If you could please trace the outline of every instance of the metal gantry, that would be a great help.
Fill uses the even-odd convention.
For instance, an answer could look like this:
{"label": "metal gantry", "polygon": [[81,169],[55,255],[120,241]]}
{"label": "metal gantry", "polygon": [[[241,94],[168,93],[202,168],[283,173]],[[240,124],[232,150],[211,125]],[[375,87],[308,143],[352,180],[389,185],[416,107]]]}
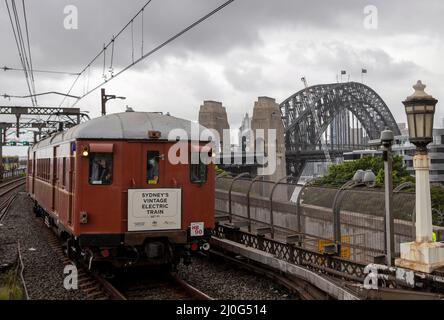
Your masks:
{"label": "metal gantry", "polygon": [[[24,128],[31,129],[37,129],[38,131],[34,133],[34,143],[37,137],[42,135],[42,129],[53,129],[60,130],[60,124],[66,127],[78,124],[83,120],[89,119],[89,116],[81,112],[79,108],[62,108],[40,107],[12,106],[0,106],[0,115],[11,115],[16,117],[16,122],[0,122],[0,182],[3,175],[2,152],[3,145],[6,141],[6,131],[11,128],[15,128],[17,139],[20,134],[20,129]],[[24,122],[21,118],[23,115],[38,116],[47,116],[47,121],[34,119],[33,120]],[[59,121],[48,121],[52,117],[58,117]]]}
{"label": "metal gantry", "polygon": [[[380,132],[387,128],[393,131],[395,135],[400,135],[400,131],[392,114],[382,98],[371,88],[361,83],[355,82],[347,82],[312,86],[299,91],[285,100],[280,105],[285,131],[285,136],[287,167],[287,172],[298,179],[307,161],[325,161],[325,155],[321,145],[321,138],[324,134],[331,157],[341,156],[345,152],[365,148],[369,140],[379,138]],[[314,111],[310,109],[311,104]],[[312,103],[308,103],[309,98]]]}

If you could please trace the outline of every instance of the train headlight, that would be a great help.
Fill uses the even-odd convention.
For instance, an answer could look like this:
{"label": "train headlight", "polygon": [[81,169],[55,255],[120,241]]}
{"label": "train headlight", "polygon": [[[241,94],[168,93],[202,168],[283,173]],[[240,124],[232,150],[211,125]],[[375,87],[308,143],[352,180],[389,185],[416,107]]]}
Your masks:
{"label": "train headlight", "polygon": [[82,152],[82,156],[84,157],[88,157],[89,153],[89,150],[88,146],[84,146]]}

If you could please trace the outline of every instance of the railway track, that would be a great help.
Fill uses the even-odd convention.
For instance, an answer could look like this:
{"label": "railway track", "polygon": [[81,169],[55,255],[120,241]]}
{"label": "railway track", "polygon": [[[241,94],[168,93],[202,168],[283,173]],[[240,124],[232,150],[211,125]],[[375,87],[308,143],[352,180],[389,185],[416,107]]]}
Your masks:
{"label": "railway track", "polygon": [[[88,300],[129,300],[144,299],[152,297],[155,299],[163,298],[176,300],[212,300],[209,296],[195,288],[178,277],[173,273],[168,273],[160,276],[156,273],[155,280],[149,281],[140,281],[139,277],[134,284],[128,284],[124,276],[117,281],[110,281],[98,274],[90,271],[82,264],[74,262],[68,258],[59,240],[55,234],[51,233],[49,241],[49,245],[65,265],[76,265],[78,272],[78,287],[85,295]],[[114,283],[120,283],[116,286]],[[158,296],[155,295],[158,291]]]}
{"label": "railway track", "polygon": [[65,265],[74,265],[77,269],[77,279],[78,287],[85,295],[88,300],[127,300],[125,296],[118,290],[106,279],[95,273],[91,272],[81,264],[75,262],[68,258],[59,240],[54,233],[50,233],[50,237],[48,242],[50,246],[60,259]]}
{"label": "railway track", "polygon": [[191,285],[178,277],[175,273],[157,270],[147,275],[147,270],[141,270],[139,271],[131,271],[131,274],[125,275],[118,280],[119,284],[117,285],[129,300],[209,300],[213,300],[211,297]]}
{"label": "railway track", "polygon": [[211,249],[206,254],[226,261],[246,270],[268,278],[285,288],[291,293],[298,296],[303,300],[327,300],[331,298],[326,294],[306,281],[294,277],[290,277],[257,263],[244,258],[243,259],[235,258],[217,250]]}
{"label": "railway track", "polygon": [[21,187],[25,185],[25,179],[24,177],[15,180],[0,184],[0,222],[6,217],[8,210],[10,206],[14,200],[17,193],[13,193],[13,191],[15,191]]}

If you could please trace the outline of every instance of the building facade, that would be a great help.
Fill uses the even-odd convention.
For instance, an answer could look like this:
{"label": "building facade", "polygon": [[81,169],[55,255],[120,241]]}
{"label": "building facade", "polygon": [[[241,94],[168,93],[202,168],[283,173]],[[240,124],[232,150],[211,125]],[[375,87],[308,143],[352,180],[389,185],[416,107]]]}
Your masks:
{"label": "building facade", "polygon": [[[439,129],[433,129],[433,142],[428,145],[428,153],[430,160],[430,181],[444,184],[444,127]],[[409,142],[409,138],[408,133],[404,135],[398,136],[395,137],[395,142],[392,148],[394,153],[403,156],[404,161],[410,174],[414,177],[413,158],[415,151],[415,146]]]}

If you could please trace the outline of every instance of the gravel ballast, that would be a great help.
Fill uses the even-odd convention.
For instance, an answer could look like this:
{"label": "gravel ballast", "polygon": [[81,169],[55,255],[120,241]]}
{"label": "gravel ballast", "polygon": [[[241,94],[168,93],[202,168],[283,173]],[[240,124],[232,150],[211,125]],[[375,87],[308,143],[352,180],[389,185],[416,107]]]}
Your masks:
{"label": "gravel ballast", "polygon": [[[20,241],[22,259],[25,267],[24,276],[30,299],[86,299],[85,294],[80,290],[65,290],[63,283],[65,276],[63,272],[65,266],[48,243],[53,238],[52,231],[48,229],[41,218],[36,218],[32,209],[32,203],[28,196],[21,192],[11,206],[8,215],[3,221],[0,227],[0,264],[9,263],[16,258],[16,243]],[[178,276],[208,295],[216,299],[239,300],[277,300],[296,299],[284,288],[267,278],[239,268],[232,263],[206,257],[194,256],[191,265],[187,266],[182,264],[178,266]],[[168,299],[167,295],[160,294],[162,288],[155,289],[151,286],[150,294],[146,294],[142,299]],[[143,282],[138,285],[147,286]]]}
{"label": "gravel ballast", "polygon": [[215,299],[240,300],[281,300],[294,299],[287,290],[264,276],[259,276],[243,269],[240,269],[232,263],[224,262],[219,259],[213,259],[206,257],[195,256],[189,266],[180,265],[178,268],[178,273],[180,277],[201,291]]}
{"label": "gravel ballast", "polygon": [[20,192],[10,207],[8,214],[2,222],[0,230],[0,264],[11,260],[13,256],[14,252],[12,244],[20,241],[21,253],[24,265],[24,277],[30,299],[56,299],[67,300],[72,299],[76,300],[81,299],[85,299],[85,295],[79,290],[68,290],[64,288],[63,282],[66,275],[63,273],[65,266],[60,260],[56,253],[52,250],[48,243],[50,239],[52,231],[47,228],[41,218],[36,218],[32,209],[32,203],[26,193]]}

